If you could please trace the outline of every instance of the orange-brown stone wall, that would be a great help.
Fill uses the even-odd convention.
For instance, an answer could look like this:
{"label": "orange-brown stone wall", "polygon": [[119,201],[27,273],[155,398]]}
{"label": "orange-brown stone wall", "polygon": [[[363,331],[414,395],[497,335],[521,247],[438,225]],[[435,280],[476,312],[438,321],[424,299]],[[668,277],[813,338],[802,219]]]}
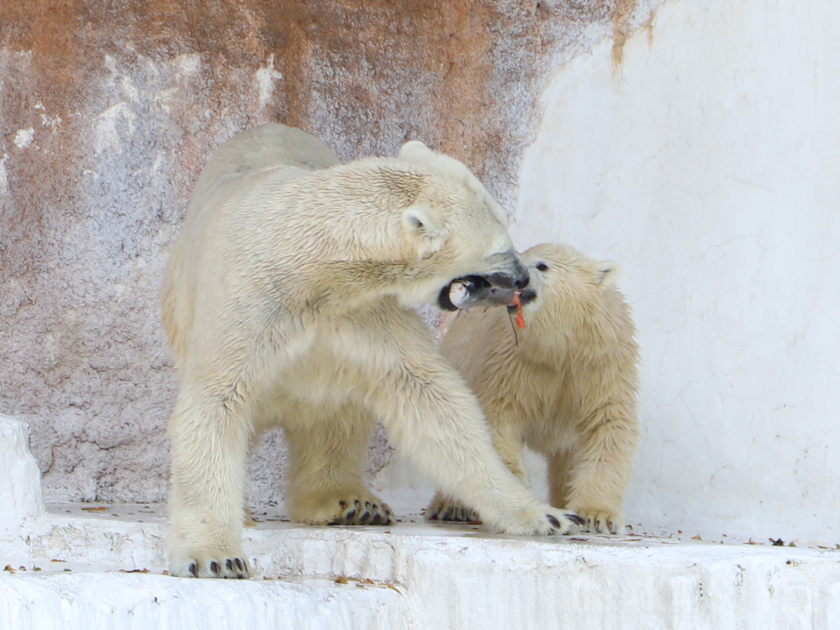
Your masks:
{"label": "orange-brown stone wall", "polygon": [[[177,234],[192,185],[210,151],[238,131],[269,120],[293,125],[322,137],[344,161],[372,154],[393,155],[405,139],[419,139],[468,163],[505,206],[513,199],[516,167],[537,115],[537,96],[549,69],[607,35],[621,43],[636,0],[491,1],[487,0],[323,0],[297,1],[99,0],[0,1],[0,411],[31,422],[33,449],[43,470],[47,496],[53,500],[150,501],[165,499],[168,458],[164,429],[178,383],[160,325],[157,293],[169,246]],[[278,500],[283,447],[274,435],[252,465],[252,493],[257,500]],[[385,438],[379,434],[372,449],[372,469],[382,466],[390,455]]]}

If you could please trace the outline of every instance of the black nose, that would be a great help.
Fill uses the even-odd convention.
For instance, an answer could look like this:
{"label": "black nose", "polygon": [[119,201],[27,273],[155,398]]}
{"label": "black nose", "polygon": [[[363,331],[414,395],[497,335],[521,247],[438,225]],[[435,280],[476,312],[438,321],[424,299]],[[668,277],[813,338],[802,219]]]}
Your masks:
{"label": "black nose", "polygon": [[516,259],[515,268],[515,287],[518,289],[522,289],[528,286],[530,279],[529,273],[527,267],[520,261]]}
{"label": "black nose", "polygon": [[530,278],[527,267],[517,258],[513,264],[513,269],[509,271],[496,273],[486,276],[486,280],[495,287],[505,289],[522,289],[529,285]]}

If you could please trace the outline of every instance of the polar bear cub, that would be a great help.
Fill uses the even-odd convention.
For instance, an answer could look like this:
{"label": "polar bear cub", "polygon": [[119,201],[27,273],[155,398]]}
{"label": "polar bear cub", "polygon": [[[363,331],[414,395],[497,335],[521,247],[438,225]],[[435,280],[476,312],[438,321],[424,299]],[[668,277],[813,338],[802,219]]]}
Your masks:
{"label": "polar bear cub", "polygon": [[[623,503],[640,432],[637,413],[639,351],[634,339],[635,329],[627,303],[615,285],[620,271],[614,262],[593,262],[569,246],[545,244],[528,249],[522,256],[531,274],[531,285],[522,292],[526,328],[513,330],[510,315],[503,309],[461,311],[443,340],[442,351],[463,374],[480,400],[491,428],[495,448],[511,471],[528,484],[522,460],[523,444],[547,458],[550,503],[572,510],[586,520],[591,532],[624,533]],[[427,511],[427,517],[443,520],[476,520],[482,511],[439,493]]]}
{"label": "polar bear cub", "polygon": [[411,306],[430,301],[451,309],[448,296],[456,284],[487,293],[512,292],[527,285],[529,273],[512,247],[501,208],[462,163],[410,141],[396,158],[369,158],[341,165],[324,143],[299,130],[272,123],[246,131],[222,145],[209,161],[197,183],[181,233],[173,247],[162,289],[163,319],[182,380],[171,420],[170,573],[177,576],[246,577],[252,573],[240,541],[244,517],[246,461],[263,430],[282,425],[289,445],[290,470],[287,506],[294,521],[315,524],[388,524],[392,512],[364,486],[361,475],[375,421],[382,421],[394,443],[448,494],[478,508],[492,529],[521,534],[569,532],[578,516],[540,503],[504,464],[496,452],[480,407],[459,373],[442,357],[426,325]]}

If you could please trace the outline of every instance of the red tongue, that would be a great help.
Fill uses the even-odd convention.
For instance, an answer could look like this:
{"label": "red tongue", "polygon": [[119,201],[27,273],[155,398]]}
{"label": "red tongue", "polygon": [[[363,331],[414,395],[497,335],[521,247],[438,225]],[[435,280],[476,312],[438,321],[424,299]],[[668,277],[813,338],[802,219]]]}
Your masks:
{"label": "red tongue", "polygon": [[523,309],[520,298],[520,293],[516,292],[513,299],[512,304],[517,307],[516,323],[520,329],[525,329],[526,326],[523,313]]}

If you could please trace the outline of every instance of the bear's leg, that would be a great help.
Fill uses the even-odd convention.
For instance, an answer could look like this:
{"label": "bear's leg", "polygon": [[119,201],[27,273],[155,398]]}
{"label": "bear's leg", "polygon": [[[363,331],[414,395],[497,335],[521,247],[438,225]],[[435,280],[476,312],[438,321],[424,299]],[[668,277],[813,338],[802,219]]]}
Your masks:
{"label": "bear's leg", "polygon": [[[506,423],[503,418],[494,416],[494,421],[489,421],[494,447],[506,466],[527,488],[532,487],[523,462],[522,453],[521,430],[517,424],[510,419]],[[431,520],[450,521],[465,521],[470,522],[481,521],[477,511],[465,506],[455,499],[438,491],[426,511],[426,517]],[[554,507],[563,507],[553,503]]]}
{"label": "bear's leg", "polygon": [[[388,315],[391,326],[377,326],[371,333],[355,339],[344,336],[345,348],[367,348],[362,362],[357,355],[346,355],[348,361],[356,362],[364,372],[366,396],[376,417],[380,418],[393,441],[445,494],[478,511],[484,523],[498,531],[517,534],[542,534],[567,533],[580,520],[575,514],[543,504],[510,472],[494,449],[489,430],[478,402],[458,372],[441,356],[419,317],[406,311],[393,309]],[[416,316],[417,325],[404,320]],[[414,328],[418,329],[416,334],[407,334]]]}
{"label": "bear's leg", "polygon": [[[574,513],[553,508],[538,501],[529,489],[510,472],[494,449],[489,432],[477,401],[453,367],[435,376],[425,369],[421,374],[395,372],[398,380],[379,387],[370,396],[377,415],[382,418],[391,438],[426,475],[436,483],[443,493],[476,510],[484,523],[498,531],[515,534],[541,535],[570,532],[582,520]],[[399,390],[400,396],[392,395]]]}
{"label": "bear's leg", "polygon": [[200,389],[184,385],[181,390],[169,427],[171,450],[170,536],[168,541],[171,575],[185,577],[249,577],[250,568],[242,551],[241,532],[243,521],[244,492],[249,430],[244,414],[234,412],[237,406],[229,400],[218,402]]}
{"label": "bear's leg", "polygon": [[391,509],[365,487],[362,477],[367,458],[369,441],[374,427],[374,418],[366,410],[355,404],[346,404],[336,410],[323,407],[315,407],[304,415],[310,416],[307,423],[287,422],[285,434],[289,449],[289,484],[286,496],[286,505],[292,520],[313,525],[389,525],[394,519]]}
{"label": "bear's leg", "polygon": [[568,503],[571,457],[569,451],[559,450],[547,457],[548,463],[548,481],[550,504],[556,507],[561,506],[565,507]]}
{"label": "bear's leg", "polygon": [[581,432],[571,453],[572,459],[568,488],[568,507],[586,519],[591,533],[604,533],[623,534],[625,530],[623,508],[624,496],[629,482],[638,434],[636,426],[618,405],[606,404],[580,424]]}
{"label": "bear's leg", "polygon": [[531,484],[523,460],[523,449],[521,428],[513,418],[506,418],[504,413],[487,420],[491,427],[491,434],[494,446],[505,464],[513,474],[519,478],[526,487],[530,488]]}

